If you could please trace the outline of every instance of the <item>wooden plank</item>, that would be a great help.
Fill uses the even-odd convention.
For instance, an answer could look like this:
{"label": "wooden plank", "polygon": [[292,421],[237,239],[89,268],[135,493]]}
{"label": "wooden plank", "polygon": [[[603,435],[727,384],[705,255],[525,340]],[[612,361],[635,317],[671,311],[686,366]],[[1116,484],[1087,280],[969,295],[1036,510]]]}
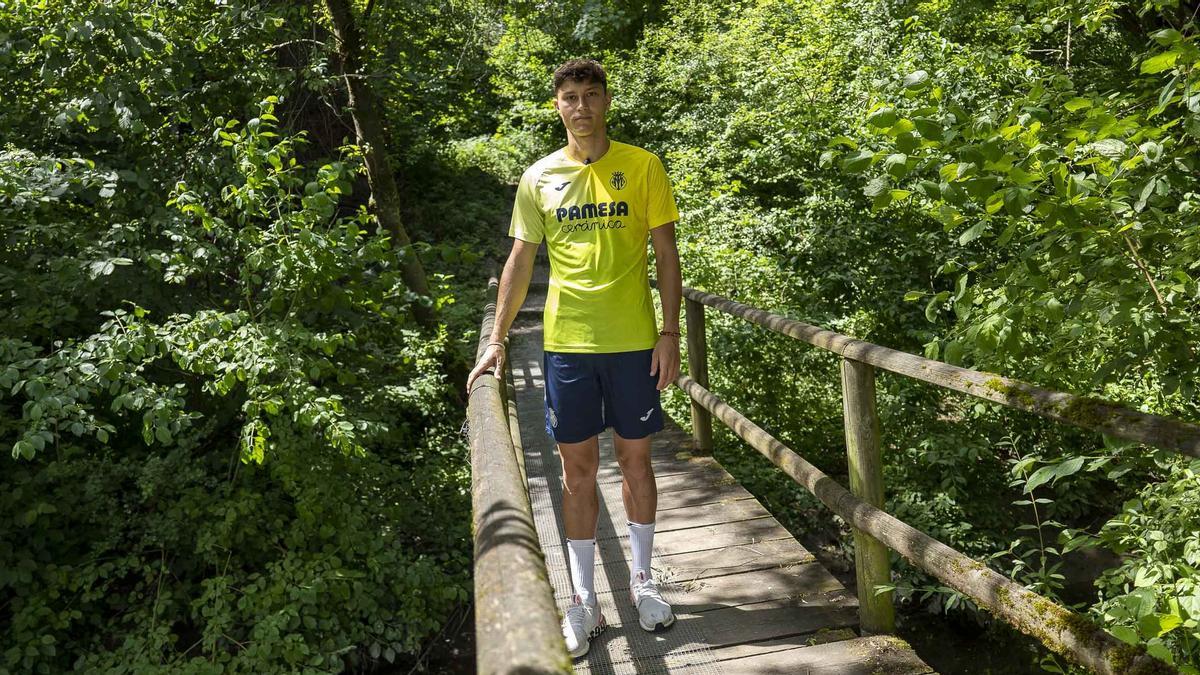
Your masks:
{"label": "wooden plank", "polygon": [[[660,454],[652,455],[652,463],[656,476],[669,476],[706,471],[711,471],[720,467],[719,463],[709,457],[699,457],[682,451],[673,455]],[[598,483],[619,483],[622,479],[620,469],[615,460],[607,461],[602,457],[597,476]]]}
{"label": "wooden plank", "polygon": [[[835,608],[816,610],[775,609],[762,611],[754,615],[727,616],[718,620],[709,628],[710,619],[704,619],[707,639],[702,643],[686,643],[670,632],[654,637],[660,649],[643,649],[632,652],[630,660],[634,672],[724,673],[730,675],[748,672],[796,673],[804,675],[805,670],[747,671],[728,666],[729,661],[715,661],[714,657],[726,649],[742,647],[744,639],[767,635],[769,641],[793,641],[797,644],[819,643],[827,637],[842,637],[848,633],[854,635],[849,629],[854,616],[853,611]],[[619,636],[631,630],[641,630],[632,626],[626,628],[609,618],[610,631]],[[694,616],[676,615],[679,622],[698,621]],[[695,649],[702,646],[708,648],[701,652]],[[695,671],[689,666],[700,666]]]}
{"label": "wooden plank", "polygon": [[655,533],[655,548],[663,555],[712,550],[729,546],[747,544],[780,539],[791,539],[792,535],[772,516],[768,515],[757,518],[702,526],[687,529]]}
{"label": "wooden plank", "polygon": [[[781,571],[773,575],[765,575],[760,580],[773,579],[778,583],[797,575],[810,580],[821,580],[820,589],[833,589],[835,581],[831,575],[827,578],[812,571],[804,571],[797,566],[806,566],[815,561],[814,556],[794,539],[787,538],[722,546],[717,549],[679,552],[655,557],[654,566],[660,580],[686,587],[695,587],[698,580],[756,571]],[[624,565],[629,553],[627,540],[614,537],[601,537],[595,540],[599,547],[595,566]],[[548,546],[546,553],[546,567],[566,567],[566,558],[561,546]]]}
{"label": "wooden plank", "polygon": [[[659,493],[695,489],[708,486],[738,484],[737,480],[719,465],[701,465],[689,464],[689,468],[685,471],[680,473],[664,473],[655,466],[655,478]],[[619,488],[620,480],[615,481],[600,481],[604,485],[615,485]],[[601,457],[601,469],[608,461],[615,465],[615,461]]]}
{"label": "wooden plank", "polygon": [[838,675],[923,675],[935,672],[920,659],[907,643],[893,636],[872,636],[832,642],[811,646],[800,646],[790,649],[769,651],[765,653],[737,658],[728,658],[722,649],[716,653],[722,671],[726,673],[798,673]]}
{"label": "wooden plank", "polygon": [[[712,651],[712,655],[718,662],[762,655],[773,652],[784,651],[845,640],[851,640],[859,637],[852,627],[841,627],[837,628],[822,628],[812,633],[805,633],[772,639],[725,646]],[[731,668],[729,672],[736,672]]]}
{"label": "wooden plank", "polygon": [[857,600],[818,561],[800,564],[750,571],[737,574],[699,579],[676,585],[680,593],[686,594],[686,612],[697,614],[733,607],[750,607],[760,609],[769,606],[794,606],[801,607],[825,605],[853,608],[857,607]]}
{"label": "wooden plank", "polygon": [[720,466],[696,468],[686,473],[660,476],[656,472],[656,482],[660,496],[666,493],[683,490],[692,490],[710,486],[731,485],[738,485],[737,480]]}
{"label": "wooden plank", "polygon": [[[733,523],[764,518],[771,516],[757,501],[752,499],[723,503],[702,505],[688,509],[674,509],[660,512],[656,519],[656,543],[663,534],[677,530],[690,531],[686,536],[703,536],[701,528],[727,523]],[[627,529],[623,520],[625,512],[618,506],[615,511],[609,507],[609,519],[605,521],[602,506],[601,522],[597,528],[597,541],[627,537]]]}
{"label": "wooden plank", "polygon": [[[792,538],[789,532],[772,517],[768,516],[755,519],[719,524],[697,528],[655,533],[655,551],[659,556],[706,551],[732,546]],[[601,566],[605,560],[628,555],[628,542],[626,536],[598,539],[595,566]],[[545,549],[547,567],[566,566],[566,561],[560,547],[552,547]]]}
{"label": "wooden plank", "polygon": [[724,547],[717,549],[661,556],[658,561],[662,566],[661,579],[685,586],[700,579],[752,571],[799,565],[815,561],[814,556],[793,539],[782,539],[770,541]]}
{"label": "wooden plank", "polygon": [[[850,628],[820,628],[816,632],[795,634],[763,641],[725,646],[713,650],[689,651],[688,647],[694,648],[701,645],[682,644],[662,650],[663,656],[658,658],[641,654],[634,654],[631,665],[638,671],[656,673],[665,671],[684,675],[692,673],[699,675],[710,675],[715,672],[736,675],[742,671],[730,668],[722,668],[723,663],[714,659],[717,654],[740,653],[749,656],[822,644],[835,641],[853,639],[859,636]],[[655,636],[656,641],[663,642],[671,639],[669,634]],[[793,671],[781,670],[773,673],[790,673]],[[805,675],[804,671],[797,671],[796,675]],[[618,628],[610,633],[620,633]]]}
{"label": "wooden plank", "polygon": [[[657,511],[660,512],[673,509],[694,507],[754,498],[746,489],[735,483],[721,483],[687,489],[658,492]],[[623,504],[622,483],[605,483],[600,486],[601,497],[610,505],[610,512],[615,506],[618,510]]]}
{"label": "wooden plank", "polygon": [[[723,602],[727,605],[739,599],[745,604],[776,601],[779,606],[817,604],[835,602],[840,606],[856,608],[857,604],[827,571],[823,570],[811,555],[793,540],[787,539],[728,547],[717,550],[661,556],[655,560],[656,576],[661,583],[682,593],[696,593],[696,612],[707,612],[723,607],[713,603]],[[628,566],[626,550],[618,549],[607,556],[598,556],[596,579],[598,591],[620,591],[628,588]],[[565,555],[560,546],[547,550],[547,565],[565,566]],[[813,583],[812,592],[798,586],[803,583]],[[740,580],[715,581],[725,577],[746,577]],[[770,585],[759,588],[751,587],[749,583],[766,583]],[[720,601],[721,593],[730,593]],[[762,572],[754,577],[745,575]],[[687,611],[694,611],[689,603]]]}
{"label": "wooden plank", "polygon": [[[811,634],[821,629],[853,627],[857,620],[857,608],[826,605],[806,607],[784,606],[766,606],[759,608],[752,605],[722,609],[704,614],[710,649],[784,637]],[[724,672],[736,672],[731,669]]]}
{"label": "wooden plank", "polygon": [[[653,637],[653,646],[643,644],[627,652],[631,661],[645,663],[657,661],[674,669],[691,663],[686,653],[702,645],[713,651],[712,655],[705,654],[706,661],[721,653],[737,656],[746,656],[838,639],[854,638],[851,628],[856,624],[856,605],[850,595],[848,604],[833,602],[803,604],[780,602],[745,603],[720,606],[722,597],[744,592],[749,585],[733,576],[712,579],[707,591],[712,598],[701,598],[701,592],[684,592],[669,586],[668,594],[674,603],[678,627],[702,626],[701,631],[676,629]],[[599,593],[599,601],[615,641],[626,641],[632,647],[646,636],[635,625],[637,616],[628,605],[625,589],[605,590]],[[710,605],[708,611],[696,612],[692,608]]]}
{"label": "wooden plank", "polygon": [[725,504],[709,504],[686,509],[676,509],[660,512],[656,519],[656,533],[666,532],[674,530],[693,529],[713,525],[747,520],[771,515],[755,500],[740,500]]}
{"label": "wooden plank", "polygon": [[[675,531],[688,531],[680,536],[703,538],[703,528],[729,523],[736,523],[767,518],[774,520],[760,503],[752,499],[747,499],[707,504],[686,508],[677,508],[658,512],[656,516],[656,542],[671,541],[668,534]],[[596,540],[601,545],[608,539],[626,539],[628,534],[623,506],[620,502],[620,495],[609,495],[610,499],[601,502],[600,517],[597,525]],[[544,491],[533,496],[533,505],[536,510],[561,508],[550,503],[551,495]],[[557,535],[550,541],[541,541],[543,549],[559,543]],[[535,476],[531,476],[532,485],[536,486],[539,482]],[[561,514],[555,513],[556,520]]]}
{"label": "wooden plank", "polygon": [[[660,481],[660,492],[664,492],[663,485],[667,485],[667,491],[727,482],[736,482],[720,464],[710,457],[692,455],[689,451],[673,446],[651,454],[651,460],[657,481]],[[521,425],[526,445],[530,448],[542,448],[541,460],[545,467],[544,475],[560,481],[561,463],[556,450],[545,445],[552,443],[541,428],[539,420],[537,425],[525,422]],[[622,477],[619,465],[613,456],[602,447],[596,481],[603,485],[620,484]],[[663,481],[668,478],[673,480]]]}

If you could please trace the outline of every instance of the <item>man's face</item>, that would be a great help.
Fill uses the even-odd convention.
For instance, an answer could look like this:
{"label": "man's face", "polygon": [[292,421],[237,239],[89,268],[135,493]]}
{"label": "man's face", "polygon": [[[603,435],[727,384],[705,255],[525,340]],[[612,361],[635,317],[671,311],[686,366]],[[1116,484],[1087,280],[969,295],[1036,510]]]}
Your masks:
{"label": "man's face", "polygon": [[579,82],[568,80],[561,85],[556,94],[555,105],[567,130],[577,137],[584,137],[592,135],[605,128],[605,116],[611,102],[611,95],[606,93],[602,84],[594,82]]}

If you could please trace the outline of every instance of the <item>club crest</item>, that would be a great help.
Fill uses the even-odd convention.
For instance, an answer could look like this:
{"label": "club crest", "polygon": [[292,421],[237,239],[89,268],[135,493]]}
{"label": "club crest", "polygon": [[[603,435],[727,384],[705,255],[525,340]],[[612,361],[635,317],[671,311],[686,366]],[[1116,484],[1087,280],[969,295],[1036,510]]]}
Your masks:
{"label": "club crest", "polygon": [[614,171],[611,176],[610,180],[610,184],[614,189],[619,190],[623,189],[626,185],[626,178],[623,172],[619,171]]}

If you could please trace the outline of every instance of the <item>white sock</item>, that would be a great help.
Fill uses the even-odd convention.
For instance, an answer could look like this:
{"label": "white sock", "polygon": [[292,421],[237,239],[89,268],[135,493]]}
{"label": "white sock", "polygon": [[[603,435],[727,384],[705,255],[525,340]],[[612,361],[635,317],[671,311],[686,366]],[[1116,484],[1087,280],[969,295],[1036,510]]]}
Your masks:
{"label": "white sock", "polygon": [[595,539],[568,540],[569,562],[574,591],[583,603],[595,605],[596,601],[594,586],[594,571]]}
{"label": "white sock", "polygon": [[641,524],[630,521],[628,523],[632,562],[631,571],[631,578],[636,578],[639,572],[644,572],[646,578],[651,578],[651,561],[655,528],[655,523]]}

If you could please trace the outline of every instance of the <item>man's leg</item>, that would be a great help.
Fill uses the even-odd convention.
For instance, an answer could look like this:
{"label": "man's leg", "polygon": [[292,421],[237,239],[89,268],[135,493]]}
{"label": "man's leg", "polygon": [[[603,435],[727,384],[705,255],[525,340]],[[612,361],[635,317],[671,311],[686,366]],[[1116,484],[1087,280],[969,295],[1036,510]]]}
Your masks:
{"label": "man's leg", "polygon": [[630,598],[637,609],[641,627],[648,631],[664,630],[674,623],[673,610],[661,595],[651,569],[657,502],[657,487],[650,459],[651,436],[628,440],[614,430],[614,445],[623,476],[623,497],[628,522],[631,558]]}
{"label": "man's leg", "polygon": [[652,435],[663,429],[663,419],[656,377],[649,375],[652,349],[606,355],[601,381],[604,389],[606,422],[613,426],[615,453],[623,475],[622,494],[629,527],[632,558],[631,571],[631,585],[641,572],[645,579],[651,578],[651,559],[657,499],[657,488],[650,457]]}
{"label": "man's leg", "polygon": [[622,488],[623,500],[628,519],[635,522],[654,522],[657,505],[657,487],[650,458],[651,446],[651,437],[632,439],[626,439],[614,432],[614,441],[616,456],[622,472],[623,479]]}
{"label": "man's leg", "polygon": [[640,571],[649,577],[657,503],[657,487],[650,458],[651,436],[637,439],[625,439],[614,431],[614,443],[617,459],[622,472],[622,496],[630,530],[631,562],[631,577],[635,579]]}
{"label": "man's leg", "polygon": [[563,518],[568,544],[568,553],[575,593],[583,603],[595,604],[596,600],[594,588],[594,557],[595,537],[599,508],[596,481],[599,459],[598,438],[594,436],[582,442],[558,444],[563,470]]}
{"label": "man's leg", "polygon": [[599,508],[596,481],[599,458],[597,437],[593,436],[583,441],[575,443],[558,443],[563,471],[563,519],[567,540],[570,571],[575,596],[564,614],[563,635],[571,657],[578,657],[587,653],[591,639],[604,630],[606,623],[598,605],[594,585],[595,553],[595,536]]}
{"label": "man's leg", "polygon": [[596,481],[599,461],[598,436],[594,436],[580,443],[558,443],[563,469],[564,496],[563,503],[565,531],[568,539],[594,539],[599,509]]}
{"label": "man's leg", "polygon": [[623,475],[622,493],[628,523],[631,555],[630,599],[637,608],[641,627],[649,631],[665,629],[673,624],[674,616],[670,605],[662,598],[652,574],[651,565],[657,504],[657,488],[650,457],[652,434],[662,430],[664,424],[656,378],[650,375],[652,349],[606,355],[600,381],[604,392],[605,422],[613,427],[615,452]]}
{"label": "man's leg", "polygon": [[558,443],[563,469],[563,520],[567,538],[568,554],[572,582],[575,595],[564,616],[563,633],[568,650],[573,658],[587,654],[591,639],[605,628],[605,621],[598,605],[594,584],[595,554],[595,537],[599,507],[596,480],[599,458],[597,437],[593,436],[583,441],[575,443]]}
{"label": "man's leg", "polygon": [[562,626],[565,643],[571,656],[578,657],[587,653],[591,639],[604,630],[606,623],[598,604],[594,588],[595,536],[599,508],[596,481],[599,460],[598,433],[603,430],[602,403],[599,381],[594,372],[592,355],[545,352],[544,367],[546,386],[546,431],[557,442],[563,470],[563,498],[562,515],[568,548],[568,557],[574,594],[564,613]]}

